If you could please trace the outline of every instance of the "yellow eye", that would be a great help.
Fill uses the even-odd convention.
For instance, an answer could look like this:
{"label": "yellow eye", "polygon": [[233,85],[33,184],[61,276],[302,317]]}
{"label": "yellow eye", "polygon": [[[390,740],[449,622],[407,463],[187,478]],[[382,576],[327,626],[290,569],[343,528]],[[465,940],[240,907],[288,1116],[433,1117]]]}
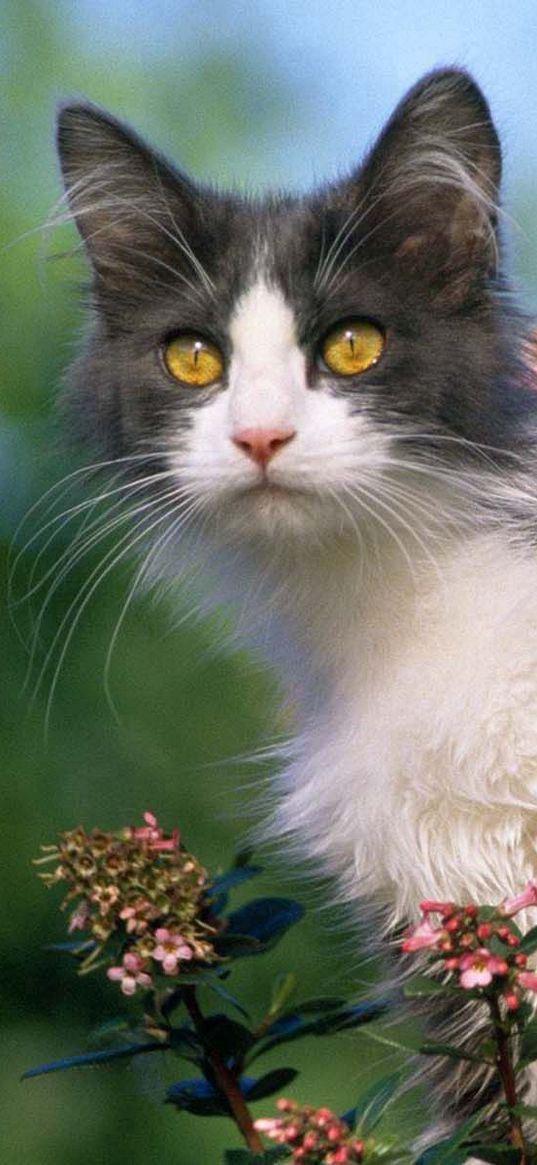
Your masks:
{"label": "yellow eye", "polygon": [[194,333],[184,334],[174,338],[166,344],[163,354],[166,367],[170,373],[175,379],[188,385],[204,387],[217,382],[222,376],[224,369],[224,361],[222,353],[215,345],[201,336]]}
{"label": "yellow eye", "polygon": [[324,339],[321,348],[321,355],[324,362],[330,370],[342,376],[351,376],[359,374],[376,364],[381,357],[385,344],[384,334],[379,327],[367,320],[348,320],[334,327]]}

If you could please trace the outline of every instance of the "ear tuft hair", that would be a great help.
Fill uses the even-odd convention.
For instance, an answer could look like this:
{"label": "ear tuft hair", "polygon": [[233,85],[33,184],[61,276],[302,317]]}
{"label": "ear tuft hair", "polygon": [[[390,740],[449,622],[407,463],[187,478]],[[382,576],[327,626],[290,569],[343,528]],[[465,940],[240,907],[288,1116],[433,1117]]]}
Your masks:
{"label": "ear tuft hair", "polygon": [[190,275],[198,265],[189,239],[195,236],[203,197],[193,183],[147,145],[130,129],[109,114],[90,104],[65,104],[58,116],[57,143],[68,203],[94,269],[98,287],[125,290],[129,283],[141,290],[144,283],[162,282],[173,277],[186,278],[175,270],[187,267]]}
{"label": "ear tuft hair", "polygon": [[366,188],[379,236],[385,240],[404,269],[432,279],[443,299],[458,302],[476,275],[491,277],[498,268],[497,220],[501,162],[500,145],[485,98],[472,78],[463,70],[447,69],[433,72],[421,79],[400,102],[358,175],[361,189]]}

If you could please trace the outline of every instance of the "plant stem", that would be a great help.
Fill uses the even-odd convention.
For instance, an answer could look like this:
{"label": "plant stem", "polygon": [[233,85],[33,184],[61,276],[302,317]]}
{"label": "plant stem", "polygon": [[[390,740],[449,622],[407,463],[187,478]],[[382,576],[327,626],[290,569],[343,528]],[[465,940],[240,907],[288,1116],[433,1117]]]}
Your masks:
{"label": "plant stem", "polygon": [[264,1150],[262,1143],[254,1127],[253,1121],[240,1089],[238,1081],[234,1074],[223,1061],[218,1052],[207,1044],[204,1029],[204,1020],[197,1000],[195,987],[190,986],[183,988],[182,993],[185,1005],[195,1028],[202,1041],[207,1058],[211,1066],[217,1085],[227,1101],[235,1122],[243,1136],[247,1146],[254,1153],[263,1154]]}
{"label": "plant stem", "polygon": [[496,1062],[509,1110],[510,1127],[509,1134],[511,1143],[521,1151],[520,1165],[529,1165],[529,1152],[520,1117],[512,1111],[518,1103],[518,1098],[512,1056],[509,1031],[502,1017],[498,1000],[495,996],[490,996],[488,1002],[494,1029],[494,1035],[496,1043]]}

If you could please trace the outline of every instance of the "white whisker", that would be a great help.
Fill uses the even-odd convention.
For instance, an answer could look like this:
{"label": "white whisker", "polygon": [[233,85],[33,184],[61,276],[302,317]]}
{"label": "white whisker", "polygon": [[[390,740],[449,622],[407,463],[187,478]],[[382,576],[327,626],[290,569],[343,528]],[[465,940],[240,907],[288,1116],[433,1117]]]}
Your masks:
{"label": "white whisker", "polygon": [[121,630],[135,594],[139,588],[149,568],[153,569],[157,560],[179,529],[203,507],[203,502],[198,499],[192,502],[190,506],[180,512],[171,524],[150,548],[141,565],[136,572],[117,620],[110,641],[104,666],[103,681],[107,702],[116,720],[120,720],[111,694],[110,683],[110,670],[115,649]]}
{"label": "white whisker", "polygon": [[[138,521],[102,559],[98,565],[89,575],[75,600],[71,603],[60,624],[35,684],[32,700],[36,699],[59,640],[64,630],[68,625],[68,630],[53,673],[45,714],[45,737],[47,737],[55,691],[64,660],[73,636],[84,611],[98,588],[109,574],[152,530],[176,511],[175,503],[164,508],[158,516],[147,525],[145,517]],[[78,602],[78,609],[73,610]]]}

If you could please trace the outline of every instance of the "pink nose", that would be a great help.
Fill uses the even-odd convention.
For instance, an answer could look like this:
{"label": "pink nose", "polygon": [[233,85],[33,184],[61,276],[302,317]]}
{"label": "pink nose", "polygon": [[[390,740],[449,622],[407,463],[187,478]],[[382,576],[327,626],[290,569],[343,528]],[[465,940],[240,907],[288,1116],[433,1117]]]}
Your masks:
{"label": "pink nose", "polygon": [[295,430],[289,429],[254,429],[241,430],[232,437],[233,442],[249,457],[263,467],[267,464],[270,459],[285,445],[289,443],[295,435]]}

